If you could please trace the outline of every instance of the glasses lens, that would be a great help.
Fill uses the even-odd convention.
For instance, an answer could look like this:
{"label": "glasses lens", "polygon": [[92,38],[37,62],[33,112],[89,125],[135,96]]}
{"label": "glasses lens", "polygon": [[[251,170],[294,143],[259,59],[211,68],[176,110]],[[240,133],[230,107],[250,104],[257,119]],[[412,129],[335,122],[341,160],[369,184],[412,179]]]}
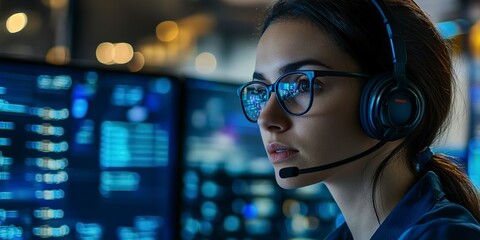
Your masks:
{"label": "glasses lens", "polygon": [[243,108],[247,118],[251,121],[257,121],[262,110],[265,106],[268,100],[268,91],[265,85],[258,83],[252,83],[247,85],[242,89],[241,94],[241,100]]}
{"label": "glasses lens", "polygon": [[303,114],[308,108],[310,104],[311,100],[311,88],[309,78],[308,76],[302,73],[295,73],[287,75],[281,79],[278,84],[277,94],[281,102],[286,110],[293,114]]}

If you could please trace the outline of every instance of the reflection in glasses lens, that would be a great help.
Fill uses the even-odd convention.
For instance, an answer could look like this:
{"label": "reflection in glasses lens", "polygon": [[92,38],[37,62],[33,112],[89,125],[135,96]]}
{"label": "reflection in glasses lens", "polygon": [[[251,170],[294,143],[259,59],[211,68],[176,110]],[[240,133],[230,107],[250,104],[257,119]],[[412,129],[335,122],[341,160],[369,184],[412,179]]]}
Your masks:
{"label": "reflection in glasses lens", "polygon": [[272,84],[270,85],[260,81],[252,81],[244,85],[240,88],[238,93],[240,97],[243,110],[248,120],[252,122],[256,122],[269,99],[271,92],[275,92],[277,100],[282,108],[291,115],[298,116],[302,115],[309,111],[313,101],[314,93],[321,89],[322,84],[319,79],[321,77],[348,77],[366,79],[371,78],[367,74],[352,72],[331,71],[313,70],[300,70],[288,73],[282,76]]}
{"label": "reflection in glasses lens", "polygon": [[277,85],[277,95],[281,103],[286,110],[292,114],[300,114],[306,111],[309,106],[311,100],[310,83],[309,77],[307,75],[299,73],[300,74],[294,74],[288,75],[280,79]]}
{"label": "reflection in glasses lens", "polygon": [[262,82],[254,81],[249,83],[243,87],[240,93],[243,109],[248,119],[253,122],[257,121],[270,96],[270,92],[274,91],[281,106],[290,114],[297,115],[305,113],[311,105],[311,96],[313,95],[311,91],[311,80],[309,76],[303,73],[293,73],[284,76],[272,85],[267,85]]}
{"label": "reflection in glasses lens", "polygon": [[245,86],[244,87],[241,92],[241,100],[244,111],[248,119],[253,122],[257,121],[262,109],[264,108],[269,98],[269,91],[266,85],[262,83],[251,82],[251,83]]}

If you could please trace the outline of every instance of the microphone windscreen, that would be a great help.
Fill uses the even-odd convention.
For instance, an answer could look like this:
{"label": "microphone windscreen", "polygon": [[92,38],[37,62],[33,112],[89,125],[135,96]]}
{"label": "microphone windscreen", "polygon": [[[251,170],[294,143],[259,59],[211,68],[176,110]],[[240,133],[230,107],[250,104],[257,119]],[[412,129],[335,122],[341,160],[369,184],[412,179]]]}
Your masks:
{"label": "microphone windscreen", "polygon": [[284,168],[280,169],[280,170],[279,174],[281,178],[286,178],[295,177],[299,175],[299,169],[296,167],[286,167],[288,168]]}

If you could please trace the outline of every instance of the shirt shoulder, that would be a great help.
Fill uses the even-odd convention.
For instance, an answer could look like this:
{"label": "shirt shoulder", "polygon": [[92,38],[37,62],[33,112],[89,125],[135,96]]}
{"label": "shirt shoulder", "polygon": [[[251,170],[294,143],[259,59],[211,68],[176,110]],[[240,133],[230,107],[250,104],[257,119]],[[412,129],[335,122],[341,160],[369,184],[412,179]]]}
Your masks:
{"label": "shirt shoulder", "polygon": [[459,205],[449,202],[444,202],[425,215],[415,224],[402,233],[403,234],[398,238],[402,240],[413,239],[417,240],[442,239],[457,239],[468,240],[473,239],[477,240],[480,239],[480,226],[473,216],[466,209]]}

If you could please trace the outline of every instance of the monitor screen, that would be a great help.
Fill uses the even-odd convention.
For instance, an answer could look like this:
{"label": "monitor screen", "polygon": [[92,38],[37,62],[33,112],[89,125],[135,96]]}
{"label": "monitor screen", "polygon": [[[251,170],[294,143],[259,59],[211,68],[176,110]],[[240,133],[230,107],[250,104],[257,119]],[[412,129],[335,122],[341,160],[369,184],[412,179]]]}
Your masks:
{"label": "monitor screen", "polygon": [[182,164],[181,189],[180,235],[182,239],[268,239],[305,238],[320,239],[326,237],[342,220],[339,210],[325,186],[320,184],[293,190],[285,190],[279,187],[275,180],[273,168],[266,154],[260,135],[258,125],[247,121],[243,114],[236,92],[238,85],[195,79],[186,79],[186,98]]}
{"label": "monitor screen", "polygon": [[0,239],[68,238],[83,239],[171,239],[175,232],[174,217],[176,170],[180,84],[179,80],[170,76],[138,74],[101,70],[93,70],[70,66],[55,66],[37,63],[3,60],[0,66]]}

